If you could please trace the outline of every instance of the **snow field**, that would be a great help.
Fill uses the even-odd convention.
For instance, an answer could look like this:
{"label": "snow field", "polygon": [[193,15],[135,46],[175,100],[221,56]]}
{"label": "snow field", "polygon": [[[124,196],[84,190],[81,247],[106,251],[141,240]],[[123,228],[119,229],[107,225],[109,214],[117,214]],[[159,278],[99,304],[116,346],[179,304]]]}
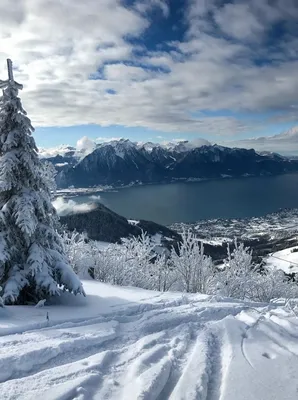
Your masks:
{"label": "snow field", "polygon": [[266,265],[270,268],[276,268],[281,270],[285,272],[286,273],[298,273],[298,247],[296,246],[294,247],[286,248],[286,249],[276,252],[269,256],[265,261],[266,261]]}
{"label": "snow field", "polygon": [[[31,307],[7,307],[0,311],[0,382],[1,399],[86,400],[92,399],[133,400],[252,400],[296,399],[298,387],[298,321],[295,308],[286,307],[284,302],[269,305],[216,298],[204,295],[183,295],[179,293],[162,293],[133,288],[121,288],[85,280],[84,285],[88,298],[76,297],[73,304],[67,294],[43,309]],[[50,318],[48,326],[44,316],[48,311]]]}

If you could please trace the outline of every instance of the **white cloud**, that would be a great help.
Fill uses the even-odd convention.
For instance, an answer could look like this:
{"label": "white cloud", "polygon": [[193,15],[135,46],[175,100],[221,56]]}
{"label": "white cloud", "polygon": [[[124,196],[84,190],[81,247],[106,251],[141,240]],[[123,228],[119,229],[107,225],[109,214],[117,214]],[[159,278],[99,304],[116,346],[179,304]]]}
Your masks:
{"label": "white cloud", "polygon": [[103,143],[113,141],[118,141],[124,138],[121,137],[99,137],[95,139],[95,142],[98,143]]}
{"label": "white cloud", "polygon": [[227,3],[215,14],[215,20],[220,27],[221,27],[222,31],[229,35],[238,39],[242,39],[246,40],[256,36],[262,34],[264,30],[264,26],[256,15],[250,12],[250,5],[246,3],[239,4]]}
{"label": "white cloud", "polygon": [[290,130],[277,135],[265,137],[261,137],[241,140],[228,142],[221,142],[225,145],[238,147],[245,148],[253,148],[258,151],[269,151],[279,153],[285,155],[298,155],[298,126],[294,126]]}
{"label": "white cloud", "polygon": [[[150,25],[147,14],[148,10],[159,7],[166,18],[170,14],[169,2],[160,0],[138,1],[134,7],[125,7],[120,0],[88,0],[82,2],[67,0],[16,0],[12,8],[10,0],[1,0],[0,5],[0,14],[5,15],[0,26],[0,78],[6,79],[5,59],[10,56],[15,63],[15,78],[24,84],[22,99],[34,126],[67,126],[89,124],[98,124],[102,126],[121,125],[128,127],[143,127],[166,132],[188,132],[216,136],[236,135],[244,131],[256,129],[254,125],[232,116],[219,116],[222,110],[257,112],[281,110],[286,121],[293,117],[293,107],[298,105],[298,82],[297,78],[298,56],[293,35],[288,35],[277,49],[272,49],[261,44],[273,22],[284,19],[295,21],[298,11],[297,3],[293,0],[278,0],[273,3],[255,0],[231,2],[224,7],[218,7],[218,1],[188,0],[185,9],[185,21],[189,28],[185,39],[171,44],[171,51],[148,51],[143,47],[143,56],[136,56],[134,50],[141,46],[125,39],[134,35],[140,37]],[[251,61],[256,57],[274,59],[273,63],[258,64]],[[213,31],[216,20],[218,31],[216,36]],[[245,44],[253,40],[255,46]],[[199,110],[208,110],[207,115]],[[220,33],[230,36],[219,37]]]}
{"label": "white cloud", "polygon": [[162,12],[164,16],[164,17],[168,17],[170,13],[170,9],[169,7],[168,0],[140,0],[136,3],[135,7],[138,11],[142,13],[146,13],[151,10],[155,8],[159,8]]}
{"label": "white cloud", "polygon": [[193,147],[198,147],[211,145],[212,144],[208,141],[204,139],[200,138],[197,138],[190,141],[190,142]]}
{"label": "white cloud", "polygon": [[58,145],[60,146],[49,148],[39,148],[39,157],[42,158],[49,158],[54,157],[58,155],[64,156],[67,153],[75,150],[75,148],[69,145]]}
{"label": "white cloud", "polygon": [[85,155],[89,154],[90,153],[95,149],[96,145],[96,143],[92,140],[86,136],[84,136],[77,141],[76,148],[77,150]]}
{"label": "white cloud", "polygon": [[185,138],[175,138],[170,141],[176,143],[187,141],[187,139]]}
{"label": "white cloud", "polygon": [[162,144],[167,147],[173,147],[173,145],[177,145],[182,144],[185,149],[185,150],[189,150],[200,147],[205,146],[210,146],[212,143],[205,139],[201,138],[195,138],[191,140],[188,140],[184,138],[180,138],[176,139],[176,138],[169,141],[163,141]]}
{"label": "white cloud", "polygon": [[105,77],[110,81],[117,81],[121,83],[121,81],[142,81],[147,79],[150,78],[151,74],[147,71],[146,71],[142,68],[141,67],[129,66],[122,64],[114,64],[110,65],[105,66]]}
{"label": "white cloud", "polygon": [[92,203],[85,203],[79,204],[74,201],[75,200],[66,199],[62,197],[57,197],[53,202],[53,204],[59,216],[63,216],[74,213],[83,213],[91,211],[96,208],[96,204]]}
{"label": "white cloud", "polygon": [[89,198],[91,200],[99,202],[101,200],[101,196],[99,195],[90,195]]}

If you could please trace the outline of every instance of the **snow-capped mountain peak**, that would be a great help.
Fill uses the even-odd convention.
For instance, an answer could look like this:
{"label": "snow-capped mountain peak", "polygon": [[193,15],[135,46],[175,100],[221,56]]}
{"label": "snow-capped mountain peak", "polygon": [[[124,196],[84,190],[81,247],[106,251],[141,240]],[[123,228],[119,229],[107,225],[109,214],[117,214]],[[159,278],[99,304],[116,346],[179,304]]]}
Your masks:
{"label": "snow-capped mountain peak", "polygon": [[150,153],[156,148],[165,148],[165,146],[159,143],[149,142],[147,142],[145,143],[142,142],[138,144],[138,148],[143,149],[149,153]]}
{"label": "snow-capped mountain peak", "polygon": [[127,149],[134,148],[136,147],[136,144],[128,139],[126,139],[122,138],[118,140],[114,140],[108,141],[106,142],[101,144],[101,146],[109,145],[113,147],[119,148],[120,147]]}
{"label": "snow-capped mountain peak", "polygon": [[125,155],[129,154],[137,148],[137,147],[136,143],[132,142],[128,139],[120,139],[118,140],[114,140],[107,142],[98,145],[98,148],[111,147],[114,149],[115,153],[118,157],[123,158],[125,157]]}
{"label": "snow-capped mountain peak", "polygon": [[122,138],[103,142],[104,143],[99,143],[85,136],[77,141],[76,147],[63,144],[59,146],[51,148],[39,148],[39,154],[41,158],[50,158],[58,156],[63,156],[61,157],[69,156],[71,152],[74,157],[81,159],[96,149],[110,146],[114,148],[116,153],[119,157],[123,158],[125,154],[137,149],[142,149],[149,153],[151,153],[154,149],[159,148],[180,153],[186,152],[192,149],[204,146],[211,146],[210,142],[204,139],[196,139],[192,141],[182,140],[172,141],[160,143],[148,142],[132,142],[131,140]]}
{"label": "snow-capped mountain peak", "polygon": [[164,143],[164,147],[169,150],[180,153],[186,152],[193,149],[202,147],[203,146],[211,146],[211,144],[208,140],[200,138],[195,139],[190,141],[186,140],[178,140]]}

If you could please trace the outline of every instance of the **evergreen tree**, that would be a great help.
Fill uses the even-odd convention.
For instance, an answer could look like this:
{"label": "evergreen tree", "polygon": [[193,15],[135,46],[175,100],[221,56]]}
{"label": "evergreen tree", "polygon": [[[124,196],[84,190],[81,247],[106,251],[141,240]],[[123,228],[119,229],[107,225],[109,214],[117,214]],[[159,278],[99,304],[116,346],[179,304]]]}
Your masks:
{"label": "evergreen tree", "polygon": [[0,284],[2,288],[1,295],[5,303],[19,303],[36,302],[51,295],[59,294],[59,286],[75,294],[84,292],[80,281],[69,265],[63,250],[63,243],[57,231],[58,223],[56,212],[51,202],[51,196],[47,176],[39,159],[35,142],[31,135],[34,130],[22,106],[18,92],[23,86],[14,81],[11,61],[7,60],[8,65],[9,79],[5,81],[0,81],[0,87],[3,91],[3,95],[0,99]]}

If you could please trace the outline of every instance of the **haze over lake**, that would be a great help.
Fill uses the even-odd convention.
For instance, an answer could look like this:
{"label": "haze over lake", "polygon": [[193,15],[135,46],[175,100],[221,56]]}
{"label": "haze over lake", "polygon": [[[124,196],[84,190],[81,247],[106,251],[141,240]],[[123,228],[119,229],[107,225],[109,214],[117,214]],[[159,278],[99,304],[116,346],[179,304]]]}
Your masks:
{"label": "haze over lake", "polygon": [[[101,202],[108,207],[126,218],[137,219],[144,219],[167,225],[177,222],[194,222],[201,219],[226,218],[241,218],[265,215],[283,208],[298,208],[298,174],[289,174],[269,177],[256,177],[236,179],[226,179],[192,183],[179,183],[131,187],[112,192],[100,192]],[[94,201],[94,196],[86,195],[81,195],[74,198],[75,201],[80,203]]]}

